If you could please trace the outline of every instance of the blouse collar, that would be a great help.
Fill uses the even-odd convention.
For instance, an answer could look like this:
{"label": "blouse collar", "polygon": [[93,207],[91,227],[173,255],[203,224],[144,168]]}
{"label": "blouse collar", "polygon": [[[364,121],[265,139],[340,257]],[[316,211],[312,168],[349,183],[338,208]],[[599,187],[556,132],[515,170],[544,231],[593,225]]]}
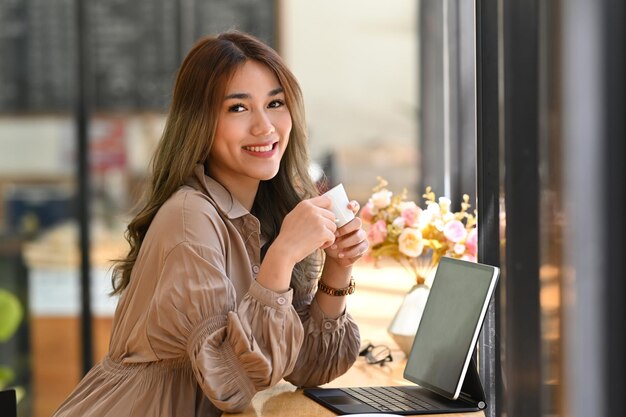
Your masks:
{"label": "blouse collar", "polygon": [[199,189],[209,196],[213,201],[217,208],[230,219],[238,218],[250,213],[239,201],[235,199],[227,189],[214,179],[207,175],[205,173],[203,164],[198,164],[194,167],[193,175],[187,183],[194,188]]}

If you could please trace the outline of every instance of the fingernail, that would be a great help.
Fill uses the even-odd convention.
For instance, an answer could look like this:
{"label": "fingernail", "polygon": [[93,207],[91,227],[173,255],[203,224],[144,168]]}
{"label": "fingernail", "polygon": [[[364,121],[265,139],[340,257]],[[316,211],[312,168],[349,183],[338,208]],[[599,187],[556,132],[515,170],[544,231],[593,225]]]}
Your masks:
{"label": "fingernail", "polygon": [[343,258],[344,256],[344,254],[343,253],[339,253],[338,256],[339,258]]}

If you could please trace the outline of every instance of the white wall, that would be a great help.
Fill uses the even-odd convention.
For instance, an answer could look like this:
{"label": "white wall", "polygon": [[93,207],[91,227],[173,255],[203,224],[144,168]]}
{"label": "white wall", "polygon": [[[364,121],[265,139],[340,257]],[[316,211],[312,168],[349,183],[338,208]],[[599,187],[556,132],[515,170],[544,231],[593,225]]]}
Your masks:
{"label": "white wall", "polygon": [[0,176],[19,176],[23,175],[29,177],[47,175],[57,176],[64,175],[72,175],[73,166],[67,163],[70,156],[67,152],[71,147],[66,144],[73,141],[74,132],[72,123],[70,118],[50,116],[29,117],[25,116],[16,118],[8,117],[0,117]]}
{"label": "white wall", "polygon": [[411,187],[418,175],[416,164],[419,67],[418,66],[417,3],[413,0],[383,1],[377,0],[279,0],[279,50],[300,82],[304,95],[311,140],[311,152],[315,159],[332,150],[337,151],[341,180],[360,197],[368,192],[376,183],[376,175],[383,175],[396,187]]}

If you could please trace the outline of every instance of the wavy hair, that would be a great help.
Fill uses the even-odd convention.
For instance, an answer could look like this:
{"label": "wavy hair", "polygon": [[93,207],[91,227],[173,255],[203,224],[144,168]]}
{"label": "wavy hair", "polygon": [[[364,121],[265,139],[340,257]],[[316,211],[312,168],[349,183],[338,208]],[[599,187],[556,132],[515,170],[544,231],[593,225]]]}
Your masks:
{"label": "wavy hair", "polygon": [[[113,294],[119,294],[127,287],[144,238],[151,223],[159,209],[192,173],[196,164],[202,163],[208,173],[208,156],[214,140],[218,116],[227,84],[235,72],[248,60],[253,60],[266,66],[275,73],[284,91],[286,103],[292,117],[292,127],[287,147],[280,163],[279,171],[274,178],[261,182],[251,211],[260,221],[262,234],[271,245],[279,231],[284,218],[301,200],[317,195],[317,190],[308,172],[309,162],[305,116],[302,93],[297,80],[277,53],[271,48],[252,36],[236,31],[227,31],[216,36],[201,38],[189,51],[177,73],[170,107],[164,131],[151,161],[151,180],[139,211],[128,225],[124,236],[130,245],[128,255],[114,264],[112,280]],[[319,272],[321,255],[318,251],[296,265],[292,274],[291,287],[298,292],[310,289]]]}

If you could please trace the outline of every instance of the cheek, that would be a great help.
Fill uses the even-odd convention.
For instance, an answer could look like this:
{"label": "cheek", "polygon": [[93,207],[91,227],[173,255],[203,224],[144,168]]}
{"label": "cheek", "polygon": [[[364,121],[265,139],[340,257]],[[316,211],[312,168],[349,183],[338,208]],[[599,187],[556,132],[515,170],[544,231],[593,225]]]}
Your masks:
{"label": "cheek", "polygon": [[230,127],[226,124],[221,124],[217,126],[214,137],[213,142],[209,151],[209,157],[212,159],[218,159],[221,157],[223,158],[228,153],[229,145],[232,141],[233,136],[234,138],[234,133]]}
{"label": "cheek", "polygon": [[287,114],[278,121],[279,128],[282,135],[287,139],[288,139],[292,128],[292,121],[291,117],[288,112]]}
{"label": "cheek", "polygon": [[240,124],[234,121],[230,120],[222,120],[218,122],[216,127],[215,138],[216,141],[220,140],[222,141],[226,141],[231,138],[237,136],[240,129]]}

